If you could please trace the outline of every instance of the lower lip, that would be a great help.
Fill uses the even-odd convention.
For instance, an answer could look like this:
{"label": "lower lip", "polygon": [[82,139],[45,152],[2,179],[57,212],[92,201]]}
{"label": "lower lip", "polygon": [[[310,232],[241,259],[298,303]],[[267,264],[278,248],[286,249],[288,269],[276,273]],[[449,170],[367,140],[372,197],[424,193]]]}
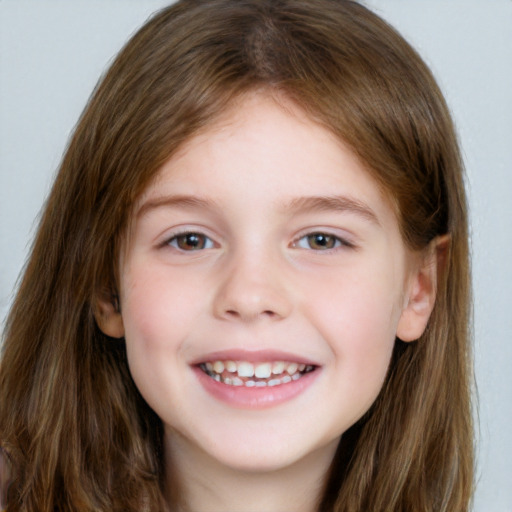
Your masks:
{"label": "lower lip", "polygon": [[300,379],[287,383],[269,387],[255,387],[235,386],[229,385],[219,382],[205,374],[200,368],[194,367],[193,369],[200,383],[206,391],[217,399],[222,401],[234,407],[246,409],[263,409],[273,407],[293,399],[307,390],[314,381],[320,372],[318,368],[311,372],[304,374]]}

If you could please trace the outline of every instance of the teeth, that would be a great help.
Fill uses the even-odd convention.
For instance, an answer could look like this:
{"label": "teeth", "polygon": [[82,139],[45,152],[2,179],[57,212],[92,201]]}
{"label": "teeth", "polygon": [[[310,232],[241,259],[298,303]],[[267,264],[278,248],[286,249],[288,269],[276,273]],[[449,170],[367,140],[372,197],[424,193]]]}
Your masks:
{"label": "teeth", "polygon": [[222,361],[215,361],[213,364],[213,371],[218,374],[221,374],[224,370],[224,365]]}
{"label": "teeth", "polygon": [[274,362],[272,366],[272,373],[276,375],[278,374],[282,374],[284,371],[285,367],[285,363],[280,361],[276,362]]}
{"label": "teeth", "polygon": [[232,380],[232,385],[237,386],[243,386],[244,384],[244,383],[240,378],[236,377],[235,376]]}
{"label": "teeth", "polygon": [[268,378],[272,375],[272,370],[271,363],[261,363],[263,364],[258,364],[255,368],[255,370],[254,375],[259,378]]}
{"label": "teeth", "polygon": [[237,364],[233,361],[226,361],[225,366],[226,370],[231,373],[236,373],[237,371]]}
{"label": "teeth", "polygon": [[217,360],[203,363],[201,367],[207,374],[218,382],[233,386],[260,387],[271,387],[295,381],[302,377],[304,374],[314,370],[314,366],[300,363],[278,361],[272,362],[252,363],[244,361],[237,362],[231,360],[225,361]]}
{"label": "teeth", "polygon": [[242,363],[238,363],[238,376],[241,377],[253,377],[254,375],[254,367],[251,363],[245,362],[240,362]]}
{"label": "teeth", "polygon": [[290,363],[287,368],[287,373],[290,375],[292,375],[296,373],[298,369],[298,364],[294,363]]}

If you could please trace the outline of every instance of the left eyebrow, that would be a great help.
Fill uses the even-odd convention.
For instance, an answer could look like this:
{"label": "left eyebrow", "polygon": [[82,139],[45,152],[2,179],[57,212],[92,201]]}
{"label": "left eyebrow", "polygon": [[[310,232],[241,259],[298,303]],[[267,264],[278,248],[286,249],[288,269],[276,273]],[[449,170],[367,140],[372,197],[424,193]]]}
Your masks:
{"label": "left eyebrow", "polygon": [[145,215],[149,212],[156,209],[164,207],[193,208],[214,209],[215,207],[215,203],[206,199],[189,195],[171,195],[169,196],[165,196],[153,198],[142,204],[137,211],[135,217],[139,218]]}
{"label": "left eyebrow", "polygon": [[373,223],[380,226],[380,223],[376,214],[368,205],[358,200],[345,196],[306,196],[295,198],[286,205],[286,210],[293,212],[328,211],[338,211],[352,213],[356,214]]}

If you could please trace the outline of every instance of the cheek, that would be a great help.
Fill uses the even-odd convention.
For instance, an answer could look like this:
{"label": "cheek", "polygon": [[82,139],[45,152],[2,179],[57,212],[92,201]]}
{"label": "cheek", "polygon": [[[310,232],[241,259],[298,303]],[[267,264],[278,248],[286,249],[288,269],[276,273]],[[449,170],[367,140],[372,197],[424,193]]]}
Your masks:
{"label": "cheek", "polygon": [[374,399],[384,380],[394,346],[396,330],[400,314],[401,287],[396,285],[396,277],[391,270],[386,271],[370,270],[366,267],[365,271],[347,273],[330,280],[328,284],[328,293],[318,293],[310,298],[304,308],[310,319],[329,346],[332,358],[339,374],[344,375],[343,386],[349,388],[359,396],[365,393],[369,395],[369,401]]}
{"label": "cheek", "polygon": [[[186,336],[196,315],[197,298],[190,289],[182,286],[178,279],[173,279],[169,272],[149,270],[147,266],[132,266],[126,276],[121,303],[128,361],[132,376],[141,393],[152,406],[154,391],[165,385],[165,376],[178,359],[186,342]],[[179,290],[187,290],[188,297]]]}
{"label": "cheek", "polygon": [[152,269],[147,265],[139,265],[132,267],[127,275],[125,292],[122,298],[122,313],[127,338],[138,344],[144,344],[148,348],[164,347],[178,343],[180,339],[187,331],[199,313],[202,293],[200,282],[195,282],[188,273],[171,272],[167,267]]}
{"label": "cheek", "polygon": [[152,408],[158,412],[162,406],[161,397],[181,388],[180,374],[177,370],[187,342],[187,337],[198,318],[200,304],[198,283],[191,283],[189,278],[187,287],[184,276],[173,275],[168,269],[152,269],[147,265],[132,265],[125,275],[125,286],[123,290],[121,303],[129,368],[135,383],[142,395]]}
{"label": "cheek", "polygon": [[372,270],[368,265],[359,271],[355,269],[346,272],[341,271],[334,275],[327,276],[323,281],[325,286],[318,286],[320,281],[316,275],[316,287],[307,287],[314,292],[308,295],[307,309],[313,312],[311,316],[318,319],[323,327],[331,334],[337,331],[342,338],[348,337],[358,341],[361,347],[370,348],[383,342],[388,344],[390,339],[394,339],[401,309],[401,302],[402,288],[399,284],[402,280],[391,267]]}
{"label": "cheek", "polygon": [[338,364],[342,365],[345,372],[353,375],[352,382],[361,383],[361,376],[366,376],[371,382],[374,378],[378,381],[383,379],[390,359],[395,339],[396,323],[393,317],[392,308],[386,305],[374,297],[352,295],[351,299],[339,308],[331,306],[330,317],[334,320],[325,335]]}

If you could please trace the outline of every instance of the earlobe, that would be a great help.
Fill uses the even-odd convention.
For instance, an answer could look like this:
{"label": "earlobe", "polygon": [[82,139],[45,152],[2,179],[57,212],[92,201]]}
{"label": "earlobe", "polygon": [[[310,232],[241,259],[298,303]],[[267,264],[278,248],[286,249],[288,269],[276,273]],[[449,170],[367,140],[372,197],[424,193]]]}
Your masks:
{"label": "earlobe", "polygon": [[106,335],[113,338],[120,338],[124,337],[124,326],[117,296],[112,297],[102,298],[97,300],[94,316],[95,316],[96,322],[101,331]]}
{"label": "earlobe", "polygon": [[405,302],[397,328],[396,337],[405,342],[410,342],[419,339],[426,327],[435,303],[438,285],[445,269],[450,242],[450,235],[443,235],[436,238],[431,242],[411,275]]}

